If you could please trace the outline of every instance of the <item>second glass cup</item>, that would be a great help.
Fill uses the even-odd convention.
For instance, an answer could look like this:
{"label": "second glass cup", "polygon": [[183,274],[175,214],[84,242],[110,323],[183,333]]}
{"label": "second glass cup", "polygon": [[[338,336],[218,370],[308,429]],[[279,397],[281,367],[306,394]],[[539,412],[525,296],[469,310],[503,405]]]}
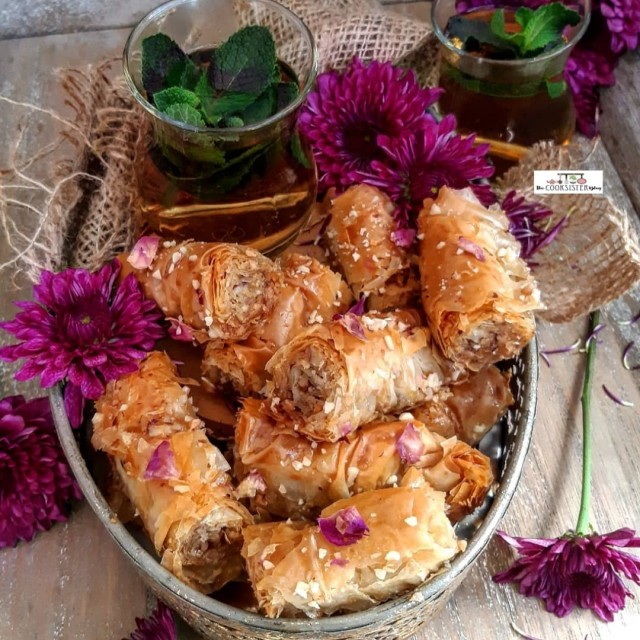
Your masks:
{"label": "second glass cup", "polygon": [[[173,0],[149,13],[133,30],[125,47],[124,60],[125,76],[135,99],[145,110],[151,125],[147,148],[137,167],[140,196],[139,208],[146,229],[170,238],[246,243],[266,253],[273,253],[283,249],[294,240],[307,219],[317,191],[316,170],[311,150],[296,133],[296,115],[315,81],[318,65],[316,48],[310,31],[297,16],[272,0]],[[201,63],[236,31],[248,25],[268,26],[274,36],[282,81],[298,83],[298,97],[268,119],[247,126],[220,128],[196,126],[173,120],[151,103],[143,87],[141,53],[144,39],[160,32],[168,36],[194,61]]]}
{"label": "second glass cup", "polygon": [[[451,18],[461,13],[456,10],[456,0],[435,0],[432,10],[432,19],[435,32],[440,42],[440,86],[445,91],[438,104],[441,112],[455,114],[460,133],[477,133],[479,141],[490,143],[490,154],[500,173],[519,160],[530,145],[542,140],[551,140],[557,144],[563,144],[569,141],[574,133],[576,116],[571,93],[562,81],[563,70],[573,47],[583,35],[588,25],[590,6],[589,0],[576,1],[573,7],[581,13],[581,20],[576,26],[566,29],[563,43],[552,50],[530,58],[518,59],[494,59],[459,49],[447,34],[447,26]],[[472,9],[461,15],[489,24],[495,10],[494,6]],[[507,31],[511,25],[515,11],[512,4],[505,8]]]}

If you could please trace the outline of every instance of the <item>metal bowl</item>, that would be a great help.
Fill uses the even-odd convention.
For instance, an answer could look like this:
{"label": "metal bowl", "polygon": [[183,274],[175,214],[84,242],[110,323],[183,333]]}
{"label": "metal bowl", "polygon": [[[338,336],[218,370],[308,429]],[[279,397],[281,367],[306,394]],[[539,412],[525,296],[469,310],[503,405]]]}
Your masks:
{"label": "metal bowl", "polygon": [[147,551],[128,528],[118,521],[99,489],[79,446],[81,430],[73,432],[64,410],[61,387],[54,388],[50,395],[53,414],[62,446],[85,497],[107,530],[136,568],[146,585],[207,639],[222,640],[406,640],[426,626],[447,601],[489,542],[513,498],[531,440],[535,413],[538,371],[537,360],[537,346],[535,338],[517,359],[505,363],[504,368],[512,372],[511,383],[515,402],[505,417],[485,436],[479,448],[492,459],[497,480],[496,489],[490,494],[482,507],[456,526],[457,534],[468,541],[467,549],[455,558],[446,569],[411,592],[365,611],[314,620],[304,619],[270,619],[221,602],[189,588],[161,566],[157,557]]}

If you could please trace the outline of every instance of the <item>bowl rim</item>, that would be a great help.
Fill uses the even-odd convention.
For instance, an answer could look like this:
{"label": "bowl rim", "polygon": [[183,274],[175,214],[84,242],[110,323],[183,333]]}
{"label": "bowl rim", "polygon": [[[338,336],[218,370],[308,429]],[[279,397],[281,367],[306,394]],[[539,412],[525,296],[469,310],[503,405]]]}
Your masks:
{"label": "bowl rim", "polygon": [[289,632],[293,634],[307,632],[342,632],[364,628],[379,621],[380,617],[390,613],[403,614],[418,606],[423,601],[434,600],[469,567],[485,549],[504,515],[515,493],[532,437],[536,409],[538,372],[537,341],[535,336],[520,355],[524,362],[523,399],[518,431],[499,487],[483,522],[470,539],[467,548],[455,558],[447,569],[405,595],[362,611],[316,619],[272,619],[218,601],[187,586],[160,565],[158,559],[146,551],[114,514],[93,479],[82,455],[65,411],[61,385],[51,388],[49,395],[54,421],[63,449],[84,496],[107,531],[140,572],[206,616],[214,616],[236,623],[267,631]]}

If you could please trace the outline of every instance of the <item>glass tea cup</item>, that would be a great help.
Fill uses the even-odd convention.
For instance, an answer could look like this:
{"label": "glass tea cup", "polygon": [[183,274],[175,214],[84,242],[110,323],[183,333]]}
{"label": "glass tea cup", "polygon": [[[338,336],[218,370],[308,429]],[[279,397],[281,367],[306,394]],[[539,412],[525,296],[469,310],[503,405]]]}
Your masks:
{"label": "glass tea cup", "polygon": [[[566,5],[582,14],[577,26],[567,28],[564,33],[564,42],[558,47],[530,58],[518,59],[493,59],[458,49],[445,32],[450,18],[461,14],[456,9],[456,0],[436,0],[432,7],[432,19],[434,31],[439,41],[439,86],[445,90],[438,103],[440,112],[455,114],[460,133],[477,133],[479,142],[489,142],[489,152],[499,173],[512,166],[526,153],[528,147],[542,140],[551,140],[557,144],[568,143],[575,131],[576,116],[571,92],[562,80],[564,69],[572,49],[584,34],[588,25],[590,14],[590,0],[580,0]],[[497,5],[471,9],[463,14],[489,23],[495,9],[501,6]],[[507,19],[516,11],[512,5],[504,8]]]}
{"label": "glass tea cup", "polygon": [[[143,227],[164,237],[242,243],[267,253],[280,251],[293,241],[307,220],[317,192],[316,168],[310,148],[296,133],[296,116],[316,78],[318,65],[315,43],[307,27],[296,15],[273,0],[173,0],[149,12],[133,30],[125,46],[124,57],[125,78],[136,101],[146,112],[149,128],[146,147],[136,167],[139,189],[138,209]],[[298,82],[299,94],[291,103],[263,121],[239,127],[216,128],[186,124],[172,119],[153,105],[143,88],[141,52],[143,39],[158,33],[169,35],[194,61],[201,62],[240,28],[251,25],[268,26],[274,36],[282,81]]]}

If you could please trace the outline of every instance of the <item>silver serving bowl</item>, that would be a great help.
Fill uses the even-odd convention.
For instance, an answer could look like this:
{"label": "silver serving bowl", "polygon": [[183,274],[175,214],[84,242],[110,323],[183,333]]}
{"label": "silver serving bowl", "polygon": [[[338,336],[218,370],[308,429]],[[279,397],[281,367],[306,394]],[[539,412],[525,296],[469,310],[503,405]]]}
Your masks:
{"label": "silver serving bowl", "polygon": [[314,620],[304,619],[271,619],[224,603],[189,588],[161,566],[157,557],[146,550],[136,537],[136,532],[120,523],[98,488],[95,478],[80,450],[82,430],[72,431],[64,409],[61,388],[54,388],[50,395],[53,414],[62,446],[85,497],[106,529],[136,568],[146,585],[206,638],[218,640],[407,640],[426,625],[443,606],[488,544],[513,498],[531,440],[535,414],[538,371],[537,360],[537,346],[535,338],[519,357],[504,364],[512,372],[511,384],[515,402],[505,417],[485,436],[479,448],[492,458],[497,483],[482,507],[459,523],[456,528],[458,535],[468,541],[467,549],[457,556],[447,568],[410,593],[364,611]]}

